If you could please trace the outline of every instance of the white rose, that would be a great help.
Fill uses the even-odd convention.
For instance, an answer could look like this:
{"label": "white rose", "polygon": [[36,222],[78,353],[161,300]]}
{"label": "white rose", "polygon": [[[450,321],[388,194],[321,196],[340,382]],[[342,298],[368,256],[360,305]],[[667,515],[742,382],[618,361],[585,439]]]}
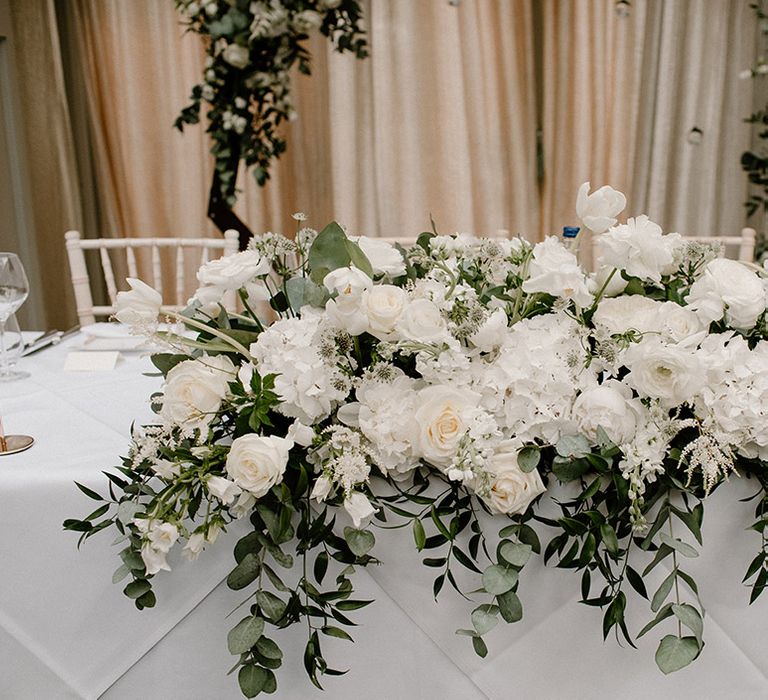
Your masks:
{"label": "white rose", "polygon": [[154,549],[160,551],[167,553],[179,537],[179,532],[176,526],[167,522],[163,522],[159,524],[153,523],[148,532],[147,536],[149,541]]}
{"label": "white rose", "polygon": [[626,224],[615,226],[598,238],[599,249],[598,264],[626,271],[628,275],[660,283],[662,274],[675,262],[674,250],[679,242],[678,237],[663,235],[660,226],[649,220],[646,215],[628,219]]}
{"label": "white rose", "polygon": [[156,290],[140,280],[135,278],[127,278],[131,291],[122,291],[117,294],[115,301],[116,308],[115,317],[119,322],[136,326],[155,323],[160,312],[162,297]]}
{"label": "white rose", "polygon": [[257,276],[266,275],[270,270],[270,262],[256,251],[247,250],[207,262],[197,271],[197,278],[201,285],[217,287],[222,290],[238,290]]}
{"label": "white rose", "polygon": [[205,355],[197,359],[182,361],[170,370],[166,377],[163,394],[161,414],[166,423],[192,429],[204,429],[216,415],[223,399],[227,394],[229,381],[234,378],[235,368],[230,359],[223,355],[215,356]]}
{"label": "white rose", "polygon": [[323,22],[323,16],[314,10],[305,10],[296,14],[293,19],[293,25],[295,30],[300,33],[309,33],[314,30],[319,29]]}
{"label": "white rose", "polygon": [[469,341],[480,350],[488,352],[500,346],[504,341],[507,335],[508,329],[506,312],[502,309],[496,309],[469,338]]}
{"label": "white rose", "polygon": [[444,342],[448,335],[446,325],[439,308],[431,301],[427,299],[415,299],[408,304],[396,325],[396,329],[405,339],[417,342],[432,344]]}
{"label": "white rose", "polygon": [[222,54],[223,60],[236,68],[241,69],[245,68],[250,62],[250,53],[247,47],[244,47],[234,43],[231,43],[227,45]]}
{"label": "white rose", "polygon": [[704,383],[704,367],[697,355],[681,346],[665,344],[660,339],[649,339],[637,344],[632,345],[624,352],[624,362],[631,371],[624,380],[643,396],[658,399],[664,408],[671,408],[692,400],[701,389]]}
{"label": "white rose", "polygon": [[662,303],[641,295],[630,295],[602,299],[598,305],[593,317],[593,322],[596,327],[602,327],[610,334],[623,334],[630,330],[646,333],[656,332],[660,330],[659,317]]}
{"label": "white rose", "polygon": [[726,259],[715,259],[707,264],[703,274],[691,287],[687,300],[689,307],[694,310],[702,321],[708,324],[724,318],[731,327],[741,330],[747,330],[754,327],[758,318],[766,308],[766,291],[760,278],[742,263]]}
{"label": "white rose", "polygon": [[577,195],[576,208],[577,216],[585,228],[596,234],[603,233],[616,224],[616,216],[623,211],[626,205],[626,199],[624,194],[607,185],[600,188],[593,193],[589,195],[590,182],[585,182],[580,187]]}
{"label": "white rose", "polygon": [[608,380],[603,384],[581,393],[574,403],[573,415],[581,431],[594,442],[597,438],[597,430],[600,426],[615,445],[620,445],[628,442],[637,429],[637,412],[632,403],[632,393],[629,387],[616,380]]}
{"label": "white rose", "polygon": [[344,501],[343,506],[352,519],[355,527],[359,528],[364,521],[375,513],[376,510],[365,495],[357,492],[352,492]]}
{"label": "white rose", "polygon": [[461,391],[446,386],[438,385],[422,389],[418,395],[418,403],[414,416],[416,431],[414,448],[418,455],[437,467],[447,467],[457,452],[458,446],[468,427],[465,417],[466,411],[477,403],[473,394],[467,390]]}
{"label": "white rose", "polygon": [[141,549],[141,556],[146,569],[147,575],[157,574],[161,570],[170,571],[171,569],[166,560],[166,552],[153,548],[149,543],[145,543]]}
{"label": "white rose", "polygon": [[223,477],[219,476],[209,476],[205,482],[206,487],[210,493],[221,501],[225,505],[231,504],[241,493],[241,489],[238,485]]}
{"label": "white rose", "polygon": [[530,293],[542,292],[561,298],[571,299],[582,308],[590,305],[594,299],[588,289],[586,277],[574,254],[567,250],[557,237],[551,236],[540,243],[536,244],[529,267],[529,277],[524,282],[522,287],[525,292]]}
{"label": "white rose", "polygon": [[661,332],[663,335],[676,342],[680,342],[689,338],[699,333],[704,330],[701,321],[695,312],[688,307],[684,307],[672,301],[668,301],[661,304],[659,308],[660,318],[658,319]]}
{"label": "white rose", "polygon": [[492,511],[502,514],[521,514],[525,512],[532,501],[546,490],[539,473],[536,469],[526,473],[521,470],[517,461],[517,451],[511,443],[504,446],[491,457],[489,468],[492,478],[488,495],[483,498]]}
{"label": "white rose", "polygon": [[249,434],[237,438],[233,441],[226,462],[226,471],[236,484],[258,498],[262,497],[276,484],[281,482],[288,462],[289,452],[294,443],[290,440],[275,436],[263,436]]}
{"label": "white rose", "polygon": [[405,262],[402,255],[398,249],[389,242],[379,239],[361,236],[350,239],[356,242],[371,264],[374,274],[383,274],[393,278],[401,276],[406,273],[406,269]]}
{"label": "white rose", "polygon": [[392,285],[376,285],[362,295],[362,309],[367,316],[368,324],[368,332],[380,340],[384,340],[393,334],[397,323],[405,308],[408,300],[407,295],[403,289]]}
{"label": "white rose", "polygon": [[362,308],[362,294],[373,286],[373,282],[369,276],[362,271],[354,267],[344,267],[333,271],[326,275],[323,281],[324,286],[335,296],[326,303],[326,314],[331,323],[353,335],[359,335],[367,330],[368,320],[366,315]]}

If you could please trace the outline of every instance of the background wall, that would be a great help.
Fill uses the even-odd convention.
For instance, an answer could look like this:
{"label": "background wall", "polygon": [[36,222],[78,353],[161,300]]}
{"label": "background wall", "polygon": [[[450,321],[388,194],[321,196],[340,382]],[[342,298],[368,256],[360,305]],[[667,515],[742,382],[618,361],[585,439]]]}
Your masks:
{"label": "background wall", "polygon": [[[510,230],[534,240],[574,222],[575,190],[589,179],[595,187],[608,183],[628,193],[628,215],[646,212],[666,230],[699,235],[734,232],[743,226],[747,182],[739,167],[739,155],[750,143],[750,129],[742,120],[751,112],[757,80],[738,81],[738,72],[754,65],[757,25],[747,0],[632,0],[628,17],[617,14],[615,0],[463,0],[457,8],[444,0],[369,0],[365,5],[372,56],[364,61],[334,54],[320,36],[310,42],[314,76],[294,79],[299,119],[288,126],[288,150],[262,190],[243,172],[238,212],[253,230],[293,231],[292,211],[305,210],[316,227],[334,218],[367,235],[410,235],[426,228],[431,213],[442,232]],[[74,323],[63,243],[64,230],[79,227],[86,236],[155,235],[208,235],[214,231],[205,217],[211,165],[203,126],[176,133],[170,126],[202,71],[203,54],[197,35],[185,35],[171,0],[10,0],[9,11],[28,188],[28,212],[35,221],[30,229],[14,225],[35,249],[46,284],[40,293],[46,326]],[[17,246],[19,236],[1,231],[0,248]],[[700,144],[688,141],[694,125],[703,132]]]}

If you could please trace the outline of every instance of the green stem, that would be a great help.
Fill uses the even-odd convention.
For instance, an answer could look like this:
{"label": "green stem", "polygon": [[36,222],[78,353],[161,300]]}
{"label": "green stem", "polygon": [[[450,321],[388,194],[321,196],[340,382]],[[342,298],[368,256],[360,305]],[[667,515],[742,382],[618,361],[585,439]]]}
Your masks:
{"label": "green stem", "polygon": [[[679,582],[677,574],[678,568],[676,551],[673,548],[672,552],[674,579],[675,600],[677,605],[680,605],[680,599]],[[674,534],[671,514],[668,519],[670,536],[674,541]],[[678,637],[682,638],[683,635],[682,630],[682,624],[679,618],[677,619],[678,633]]]}
{"label": "green stem", "polygon": [[225,342],[250,361],[253,361],[254,359],[248,350],[241,344],[219,329],[214,328],[196,320],[168,310],[165,314],[176,319],[184,324],[215,336]]}

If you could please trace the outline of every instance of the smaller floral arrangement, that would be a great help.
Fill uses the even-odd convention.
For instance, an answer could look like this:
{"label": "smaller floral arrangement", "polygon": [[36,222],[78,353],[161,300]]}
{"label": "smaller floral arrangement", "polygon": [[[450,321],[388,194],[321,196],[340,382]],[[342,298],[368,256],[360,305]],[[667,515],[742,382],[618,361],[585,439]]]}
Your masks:
{"label": "smaller floral arrangement", "polygon": [[[118,298],[118,317],[168,348],[152,357],[164,383],[153,399],[157,422],[134,430],[129,453],[109,479],[107,495],[79,486],[101,505],[89,516],[64,523],[85,538],[109,527],[120,531],[122,563],[114,576],[139,609],[154,606],[153,577],[170,570],[175,550],[194,560],[235,520],[247,518],[253,528],[236,543],[228,586],[244,592],[247,608],[227,638],[244,695],[275,692],[282,651],[273,635],[293,624],[306,624],[305,670],[319,688],[321,675],[339,675],[322,654],[322,637],[350,638],[351,613],[373,602],[354,596],[355,569],[375,563],[376,536],[398,537],[396,527],[407,527],[425,566],[434,570],[433,596],[452,588],[467,598],[470,624],[459,629],[480,656],[488,654],[484,636],[500,623],[522,619],[526,564],[533,556],[579,572],[582,602],[602,610],[602,636],[613,633],[630,643],[658,627],[666,627],[655,656],[663,673],[675,672],[697,658],[703,649],[704,610],[685,561],[698,555],[706,496],[732,479],[751,479],[756,491],[756,557],[745,564],[754,602],[768,583],[768,346],[766,274],[763,269],[716,257],[715,248],[665,233],[644,215],[619,221],[625,196],[606,186],[593,193],[586,182],[577,195],[577,215],[600,249],[598,271],[589,275],[580,267],[573,249],[554,236],[539,243],[423,233],[407,248],[348,234],[334,222],[320,232],[302,227],[292,239],[270,233],[253,239],[248,250],[205,264],[198,273],[200,287],[184,312],[173,317],[196,333],[194,338],[159,329],[160,295],[136,279]],[[624,610],[644,597],[652,616],[641,631],[628,629]],[[654,591],[647,590],[648,575],[664,562],[669,572]],[[233,292],[239,299],[237,312],[224,302]],[[475,579],[467,588],[456,569]]]}
{"label": "smaller floral arrangement", "polygon": [[208,130],[213,140],[212,152],[222,198],[230,208],[235,205],[238,163],[241,159],[252,172],[259,185],[265,184],[269,176],[269,166],[286,148],[286,142],[279,129],[282,122],[296,117],[291,94],[291,72],[296,65],[302,74],[310,75],[310,55],[305,45],[310,35],[317,31],[332,41],[339,52],[351,51],[360,59],[368,55],[358,0],[174,0],[190,30],[205,37],[207,54],[203,81],[192,88],[191,101],[176,119],[175,126],[182,131],[185,124],[198,124],[201,109],[207,106]]}

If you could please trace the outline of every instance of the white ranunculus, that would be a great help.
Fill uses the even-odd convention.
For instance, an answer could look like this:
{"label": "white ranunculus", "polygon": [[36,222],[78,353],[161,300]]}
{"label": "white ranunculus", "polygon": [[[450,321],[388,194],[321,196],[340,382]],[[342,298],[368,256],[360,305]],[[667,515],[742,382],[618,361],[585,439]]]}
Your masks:
{"label": "white ranunculus", "polygon": [[577,195],[576,208],[577,216],[585,228],[596,234],[603,233],[616,224],[616,216],[622,212],[626,205],[626,199],[624,194],[607,185],[600,188],[593,193],[589,195],[590,182],[585,182],[580,187]]}
{"label": "white ranunculus", "polygon": [[598,427],[602,428],[614,444],[620,445],[630,440],[637,427],[637,412],[633,402],[631,389],[617,380],[609,380],[582,393],[575,401],[573,408],[573,416],[584,435],[594,442],[597,438]]}
{"label": "white ranunculus", "polygon": [[329,478],[323,475],[319,477],[315,483],[310,497],[321,502],[325,501],[330,492],[332,487],[332,483]]}
{"label": "white ranunculus", "polygon": [[204,429],[214,417],[228,391],[228,385],[235,375],[235,368],[230,359],[223,355],[215,356],[204,355],[199,358],[180,362],[168,372],[164,384],[161,415],[167,424],[180,426],[190,429]]}
{"label": "white ranunculus", "polygon": [[414,299],[409,303],[398,321],[396,329],[403,338],[411,341],[432,344],[442,343],[449,337],[445,321],[437,305],[427,299]]}
{"label": "white ranunculus", "polygon": [[701,321],[695,312],[688,307],[684,307],[672,301],[668,301],[661,304],[659,308],[659,324],[662,335],[676,342],[681,342],[703,331],[703,326]]}
{"label": "white ranunculus", "polygon": [[206,487],[210,493],[221,501],[225,505],[229,505],[241,494],[242,490],[238,485],[226,478],[219,476],[209,476],[205,482]]}
{"label": "white ranunculus", "polygon": [[508,329],[506,312],[500,308],[494,311],[469,338],[469,341],[480,350],[488,352],[500,346],[504,341],[507,335]]}
{"label": "white ranunculus", "polygon": [[376,510],[365,495],[357,492],[352,492],[344,501],[343,506],[352,519],[354,524],[355,528],[360,528],[364,521],[374,514]]}
{"label": "white ranunculus", "polygon": [[258,276],[265,275],[270,272],[270,264],[267,258],[262,257],[260,253],[254,250],[248,250],[212,260],[204,264],[197,272],[197,278],[201,285],[215,287],[222,290],[237,290],[244,286]]}
{"label": "white ranunculus", "polygon": [[626,271],[628,275],[660,283],[662,274],[674,263],[674,250],[679,242],[676,236],[664,236],[660,226],[649,220],[646,215],[628,219],[626,224],[615,226],[598,238],[599,249],[598,264]]}
{"label": "white ranunculus", "polygon": [[309,33],[320,28],[324,19],[321,14],[313,10],[305,10],[296,14],[293,19],[293,26],[296,31],[300,33]]}
{"label": "white ranunculus", "polygon": [[659,339],[648,339],[638,344],[631,345],[624,353],[624,362],[631,371],[624,380],[642,396],[660,400],[662,407],[671,408],[692,400],[701,389],[704,383],[704,368],[699,357],[690,350],[679,345],[667,344]]}
{"label": "white ranunculus", "polygon": [[388,339],[394,333],[396,325],[406,307],[408,300],[406,292],[401,288],[391,285],[376,285],[364,293],[362,299],[362,309],[367,316],[368,324],[368,332],[380,340]]}
{"label": "white ranunculus", "polygon": [[567,250],[559,239],[553,235],[534,246],[533,257],[529,265],[529,277],[524,282],[522,288],[527,293],[543,292],[554,296],[572,300],[582,308],[592,304],[593,297],[588,288],[586,277],[574,254]]}
{"label": "white ranunculus", "polygon": [[503,445],[491,458],[488,469],[492,477],[489,494],[483,499],[492,511],[502,514],[523,514],[534,499],[539,495],[545,492],[546,488],[537,469],[527,473],[523,472],[520,468],[517,461],[517,445],[510,442]]}
{"label": "white ranunculus", "polygon": [[237,485],[257,498],[264,496],[273,486],[281,482],[288,462],[289,452],[293,445],[291,440],[275,436],[261,436],[253,434],[247,434],[233,440],[226,462],[226,471]]}
{"label": "white ranunculus", "polygon": [[418,403],[414,416],[416,431],[414,448],[418,456],[438,467],[447,467],[456,454],[461,440],[467,430],[466,411],[477,404],[477,397],[467,390],[462,391],[442,385],[435,385],[422,389],[417,396]]}
{"label": "white ranunculus", "polygon": [[167,522],[162,522],[156,525],[154,521],[147,534],[148,539],[154,549],[166,553],[168,552],[179,537],[179,532],[176,526]]}
{"label": "white ranunculus", "polygon": [[150,543],[145,543],[141,549],[141,556],[146,569],[147,576],[156,574],[161,570],[170,571],[171,569],[166,560],[166,552],[153,548]]}
{"label": "white ranunculus", "polygon": [[391,278],[399,277],[405,274],[406,270],[405,262],[402,255],[398,249],[389,242],[379,239],[362,236],[350,238],[356,242],[371,264],[374,274],[384,274]]}
{"label": "white ranunculus", "polygon": [[761,279],[741,262],[725,259],[715,259],[707,264],[703,274],[691,287],[687,300],[689,307],[694,310],[702,321],[708,324],[721,319],[725,316],[726,322],[735,329],[746,330],[753,328],[758,318],[766,308],[766,290]]}
{"label": "white ranunculus", "polygon": [[593,322],[596,327],[604,329],[608,334],[623,334],[630,330],[634,330],[643,333],[659,332],[660,328],[659,317],[662,303],[641,295],[630,295],[602,299],[599,304],[593,316]]}
{"label": "white ranunculus", "polygon": [[115,317],[119,322],[135,326],[140,326],[155,323],[160,312],[162,298],[159,292],[137,278],[126,278],[131,290],[118,292],[115,302],[116,308]]}
{"label": "white ranunculus", "polygon": [[235,43],[231,43],[227,45],[222,54],[223,60],[225,61],[234,67],[240,69],[247,67],[250,61],[250,53],[247,47],[241,46]]}

